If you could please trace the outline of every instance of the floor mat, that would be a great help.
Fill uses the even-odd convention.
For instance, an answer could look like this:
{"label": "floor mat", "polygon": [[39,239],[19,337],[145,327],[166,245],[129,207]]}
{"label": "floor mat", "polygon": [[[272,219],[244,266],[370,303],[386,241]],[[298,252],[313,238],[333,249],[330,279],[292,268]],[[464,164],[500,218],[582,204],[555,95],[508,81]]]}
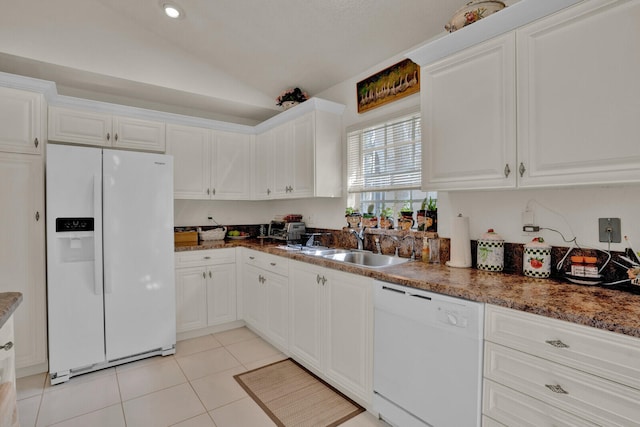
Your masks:
{"label": "floor mat", "polygon": [[337,426],[358,414],[364,411],[364,409],[322,381],[291,359],[287,359],[263,367],[233,376],[243,388],[260,406],[278,426],[287,427],[330,427]]}

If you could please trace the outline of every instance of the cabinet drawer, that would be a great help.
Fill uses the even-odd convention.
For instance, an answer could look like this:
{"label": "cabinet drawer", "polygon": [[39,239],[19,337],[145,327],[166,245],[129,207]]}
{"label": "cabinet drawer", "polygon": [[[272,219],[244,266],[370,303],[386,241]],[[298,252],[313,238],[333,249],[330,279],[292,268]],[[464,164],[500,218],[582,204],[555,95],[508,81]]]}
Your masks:
{"label": "cabinet drawer", "polygon": [[235,263],[236,259],[235,254],[235,248],[223,248],[225,249],[204,250],[177,252],[175,254],[175,267],[178,268],[198,266],[213,265],[220,264]]}
{"label": "cabinet drawer", "polygon": [[609,379],[635,388],[640,390],[640,339],[594,328],[500,307],[487,305],[486,312],[485,336],[486,340],[519,350]]}
{"label": "cabinet drawer", "polygon": [[523,394],[489,380],[485,379],[483,389],[483,413],[489,420],[483,422],[483,426],[504,426],[541,427],[596,427],[597,425]]}
{"label": "cabinet drawer", "polygon": [[581,416],[600,424],[610,426],[619,426],[640,425],[640,391],[561,365],[505,347],[485,341],[485,378],[494,381],[577,416]]}
{"label": "cabinet drawer", "polygon": [[244,249],[243,252],[243,260],[246,264],[255,266],[264,270],[272,272],[272,273],[284,276],[288,276],[288,263],[287,259],[282,257],[257,251],[249,250]]}

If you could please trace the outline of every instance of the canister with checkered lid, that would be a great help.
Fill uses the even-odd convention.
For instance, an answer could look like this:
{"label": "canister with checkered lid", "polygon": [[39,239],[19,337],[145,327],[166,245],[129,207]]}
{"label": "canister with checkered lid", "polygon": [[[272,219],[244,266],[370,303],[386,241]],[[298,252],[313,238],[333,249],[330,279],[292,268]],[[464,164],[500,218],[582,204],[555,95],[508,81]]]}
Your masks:
{"label": "canister with checkered lid", "polygon": [[542,237],[537,237],[524,246],[523,261],[523,272],[525,276],[537,278],[547,278],[550,276],[551,264],[551,246],[547,245]]}
{"label": "canister with checkered lid", "polygon": [[504,241],[502,237],[492,229],[490,229],[480,237],[477,242],[477,268],[481,270],[498,272],[503,270],[504,266]]}

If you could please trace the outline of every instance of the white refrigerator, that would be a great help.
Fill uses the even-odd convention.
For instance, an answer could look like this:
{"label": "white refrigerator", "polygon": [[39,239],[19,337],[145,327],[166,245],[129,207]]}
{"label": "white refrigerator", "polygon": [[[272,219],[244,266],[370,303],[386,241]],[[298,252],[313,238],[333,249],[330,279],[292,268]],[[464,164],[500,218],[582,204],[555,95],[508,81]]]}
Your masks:
{"label": "white refrigerator", "polygon": [[173,158],[166,155],[48,144],[46,156],[47,270],[49,349],[49,370],[52,384],[61,383],[76,375],[155,355],[175,354],[176,331],[173,226]]}

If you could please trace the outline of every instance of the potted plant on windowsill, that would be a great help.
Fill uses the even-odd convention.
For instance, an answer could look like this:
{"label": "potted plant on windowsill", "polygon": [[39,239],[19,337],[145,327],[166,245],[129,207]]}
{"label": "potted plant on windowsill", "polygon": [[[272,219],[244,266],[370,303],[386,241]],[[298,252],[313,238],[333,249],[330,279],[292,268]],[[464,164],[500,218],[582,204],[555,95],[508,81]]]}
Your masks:
{"label": "potted plant on windowsill", "polygon": [[349,228],[358,228],[360,225],[361,220],[362,216],[357,209],[358,208],[347,207],[345,211],[345,215],[348,225]]}
{"label": "potted plant on windowsill", "polygon": [[380,228],[386,229],[390,229],[393,228],[393,217],[394,213],[392,207],[385,207],[387,208],[383,208],[380,214]]}
{"label": "potted plant on windowsill", "polygon": [[410,230],[414,223],[413,216],[413,209],[411,205],[411,202],[407,200],[404,204],[400,211],[400,216],[398,220],[398,228],[402,230]]}
{"label": "potted plant on windowsill", "polygon": [[374,212],[374,204],[370,204],[367,209],[367,213],[362,214],[362,225],[365,227],[373,228],[377,227],[378,219]]}
{"label": "potted plant on windowsill", "polygon": [[437,210],[436,206],[437,200],[430,197],[427,200],[426,196],[421,205],[421,209],[417,211],[417,227],[419,231],[436,231],[435,226],[437,219]]}

